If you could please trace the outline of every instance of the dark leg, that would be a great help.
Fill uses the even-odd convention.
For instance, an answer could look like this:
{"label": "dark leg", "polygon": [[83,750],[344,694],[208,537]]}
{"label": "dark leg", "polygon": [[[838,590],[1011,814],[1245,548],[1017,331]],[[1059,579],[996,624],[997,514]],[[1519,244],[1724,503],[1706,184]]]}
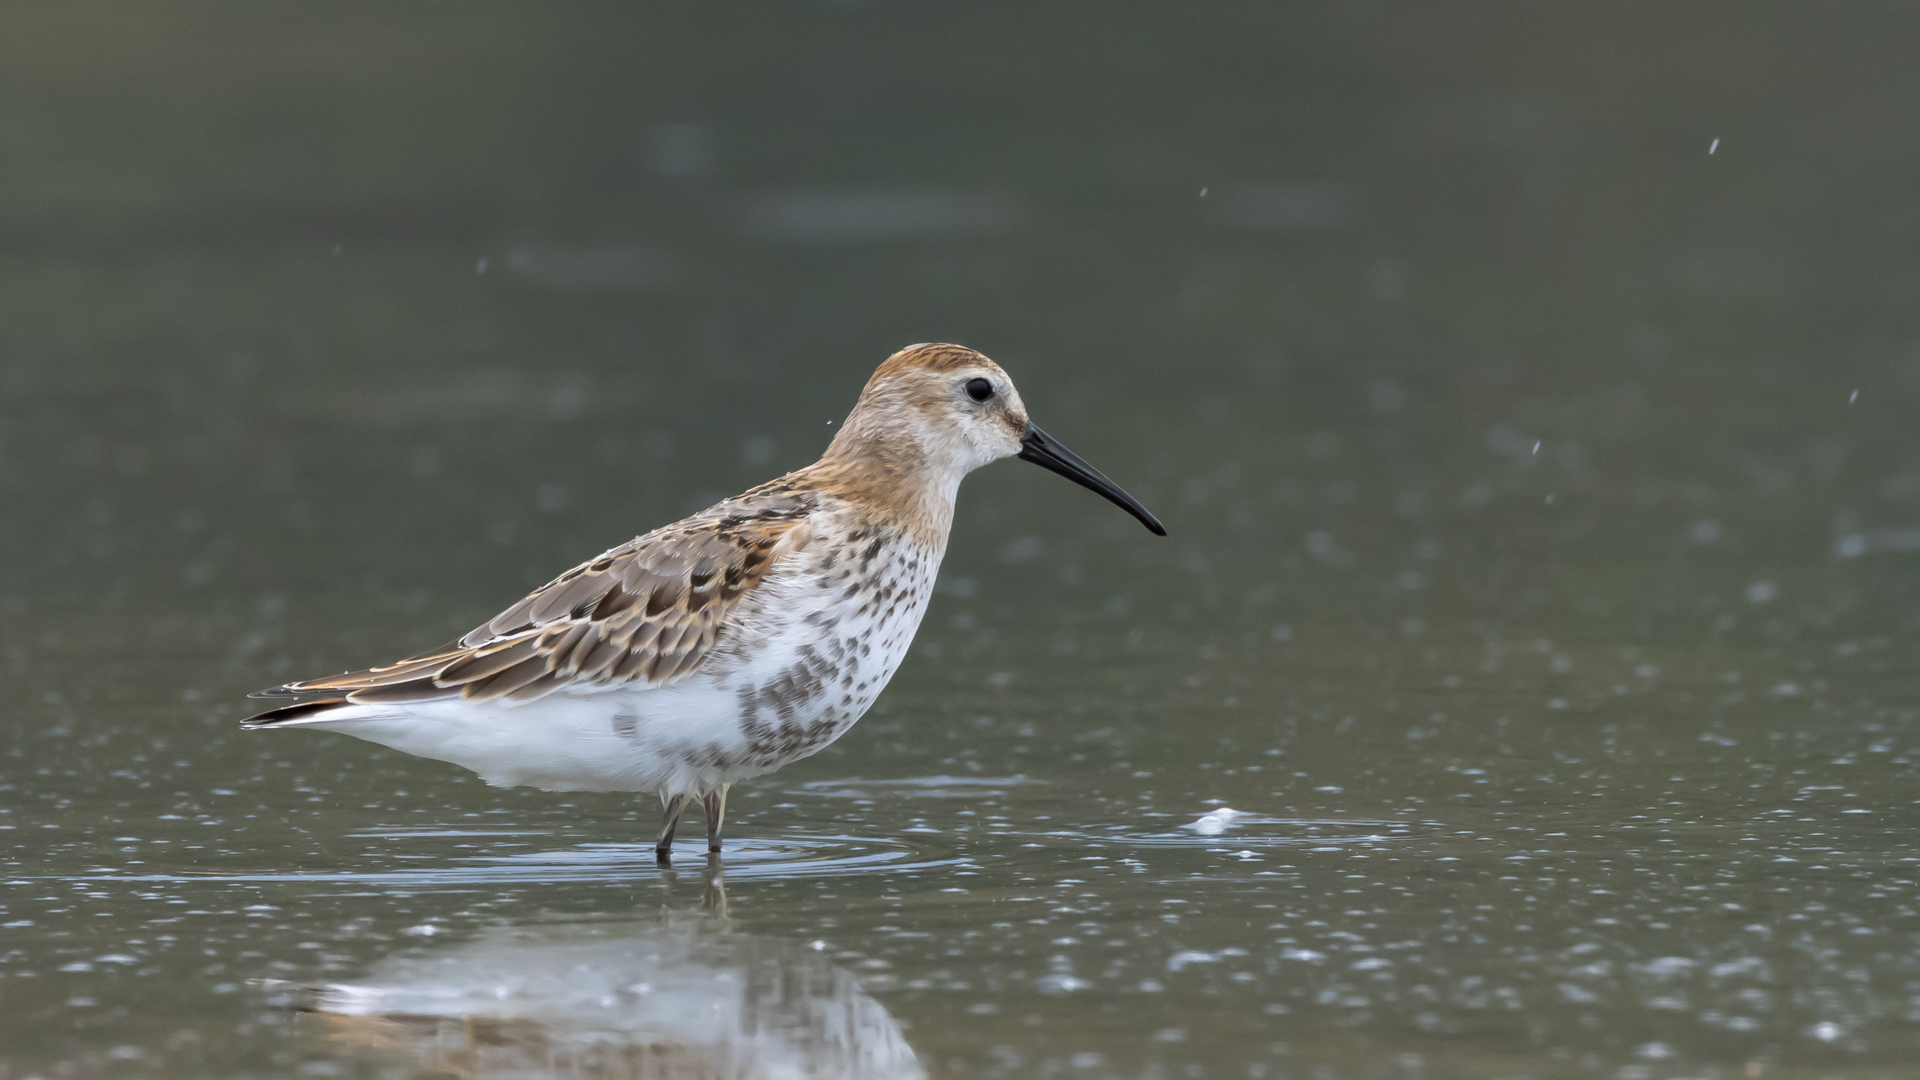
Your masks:
{"label": "dark leg", "polygon": [[664,861],[670,856],[673,839],[689,798],[686,794],[662,795],[663,811],[663,822],[656,839],[656,854],[659,859]]}
{"label": "dark leg", "polygon": [[722,831],[727,793],[730,785],[722,784],[716,789],[707,793],[703,799],[707,823],[709,852],[718,853],[722,848]]}

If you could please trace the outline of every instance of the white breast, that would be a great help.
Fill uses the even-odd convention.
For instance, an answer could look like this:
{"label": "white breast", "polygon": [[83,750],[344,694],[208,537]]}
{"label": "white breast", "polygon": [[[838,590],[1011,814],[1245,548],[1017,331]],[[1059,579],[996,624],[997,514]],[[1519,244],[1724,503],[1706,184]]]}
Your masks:
{"label": "white breast", "polygon": [[820,750],[845,731],[867,711],[905,657],[929,601],[941,553],[896,535],[852,540],[829,550],[807,553],[811,558],[777,581],[743,623],[738,663],[714,674],[715,682],[734,691],[739,708],[738,723],[749,768],[761,772]]}

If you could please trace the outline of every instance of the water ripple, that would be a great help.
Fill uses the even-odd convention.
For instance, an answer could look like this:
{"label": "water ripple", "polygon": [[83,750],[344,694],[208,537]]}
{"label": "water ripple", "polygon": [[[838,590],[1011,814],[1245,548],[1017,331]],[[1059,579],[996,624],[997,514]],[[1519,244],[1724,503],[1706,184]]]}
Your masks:
{"label": "water ripple", "polygon": [[[390,868],[260,869],[133,874],[112,871],[83,875],[88,881],[358,884],[410,889],[458,888],[477,885],[600,882],[630,878],[651,878],[662,872],[650,843],[582,843],[569,847],[504,854],[454,855],[391,852],[367,857],[370,864],[404,858],[409,864]],[[750,838],[731,841],[718,863],[732,880],[824,877],[881,871],[897,872],[970,865],[970,861],[949,851],[935,851],[900,839],[825,835],[792,835],[775,838]],[[706,852],[686,843],[673,869],[682,870],[706,866]],[[446,836],[440,831],[377,834],[386,840]]]}
{"label": "water ripple", "polygon": [[1055,830],[1034,835],[1047,840],[1067,839],[1093,843],[1121,843],[1134,847],[1207,849],[1225,846],[1241,848],[1330,848],[1403,842],[1432,833],[1439,823],[1378,819],[1320,819],[1273,817],[1244,813],[1235,815],[1223,828],[1201,831],[1187,825],[1171,828],[1123,824]]}

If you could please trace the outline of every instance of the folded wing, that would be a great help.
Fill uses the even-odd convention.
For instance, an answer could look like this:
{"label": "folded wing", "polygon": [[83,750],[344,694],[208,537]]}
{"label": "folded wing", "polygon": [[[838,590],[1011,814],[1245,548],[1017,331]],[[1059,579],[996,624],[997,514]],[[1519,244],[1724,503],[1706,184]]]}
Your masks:
{"label": "folded wing", "polygon": [[806,544],[806,508],[786,505],[747,516],[737,513],[706,515],[645,535],[570,570],[442,650],[363,671],[290,683],[257,696],[336,695],[351,703],[398,703],[453,698],[525,701],[562,688],[665,684],[698,670],[724,640],[729,616],[783,555]]}

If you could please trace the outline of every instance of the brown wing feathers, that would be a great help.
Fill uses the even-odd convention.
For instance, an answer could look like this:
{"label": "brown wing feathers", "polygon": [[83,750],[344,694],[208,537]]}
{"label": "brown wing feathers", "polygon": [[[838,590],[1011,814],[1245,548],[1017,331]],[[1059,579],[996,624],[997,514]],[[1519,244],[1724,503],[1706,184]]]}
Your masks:
{"label": "brown wing feathers", "polygon": [[404,702],[446,698],[527,700],[565,685],[665,682],[694,670],[718,642],[726,617],[740,597],[760,583],[776,559],[783,538],[791,548],[804,544],[805,530],[793,534],[805,515],[793,512],[751,520],[728,516],[662,530],[582,564],[526,597],[447,648],[384,667],[288,684],[267,694],[345,693],[347,701],[361,703]]}

